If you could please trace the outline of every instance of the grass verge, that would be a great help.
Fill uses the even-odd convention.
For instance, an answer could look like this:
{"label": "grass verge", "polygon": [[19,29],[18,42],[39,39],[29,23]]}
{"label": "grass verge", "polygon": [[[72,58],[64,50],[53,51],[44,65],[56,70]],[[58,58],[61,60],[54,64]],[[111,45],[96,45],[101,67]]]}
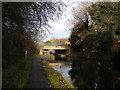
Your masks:
{"label": "grass verge", "polygon": [[2,75],[3,73],[3,78],[2,81],[3,79],[2,83],[3,81],[2,88],[24,88],[28,80],[30,71],[32,64],[32,59],[38,56],[41,56],[39,54],[35,54],[35,55],[29,57],[25,60],[21,60],[21,61],[10,66],[9,67],[9,68],[3,70]]}
{"label": "grass verge", "polygon": [[65,80],[59,72],[55,70],[50,66],[49,66],[47,62],[42,62],[44,66],[45,70],[46,71],[48,75],[48,79],[50,80],[51,84],[54,88],[75,88]]}

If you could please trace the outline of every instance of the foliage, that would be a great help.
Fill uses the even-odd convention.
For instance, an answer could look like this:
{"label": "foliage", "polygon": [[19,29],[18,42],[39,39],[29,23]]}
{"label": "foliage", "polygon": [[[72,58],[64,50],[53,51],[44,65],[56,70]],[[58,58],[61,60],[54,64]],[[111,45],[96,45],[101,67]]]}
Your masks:
{"label": "foliage", "polygon": [[38,46],[37,41],[38,37],[39,38],[43,39],[42,34],[38,35],[38,33],[44,33],[45,33],[48,28],[50,27],[48,23],[49,20],[53,20],[52,21],[56,20],[61,16],[64,4],[61,2],[3,2],[2,5],[2,42],[2,54],[3,64],[3,68],[7,68],[8,66],[17,62],[20,60],[23,60],[25,56],[25,51],[29,52],[28,53],[28,55],[33,55],[31,54],[37,53],[39,52],[36,47]]}
{"label": "foliage", "polygon": [[[118,31],[118,24],[119,12],[118,8],[119,10],[119,3],[117,2],[111,2],[113,3],[107,2],[102,2],[94,4],[92,6],[88,8],[89,13],[92,18],[94,24],[94,28],[98,31],[96,32],[101,32],[108,31],[114,34],[115,33]],[[99,26],[96,26],[97,25]]]}
{"label": "foliage", "polygon": [[[45,33],[48,29],[50,27],[48,23],[49,20],[53,20],[52,21],[59,19],[62,13],[61,11],[62,11],[64,4],[61,2],[3,2],[2,5],[2,47],[2,52],[3,78],[3,88],[23,88],[27,81],[32,62],[31,63],[31,59],[25,60],[26,54],[25,56],[25,51],[27,51],[27,56],[33,56],[33,54],[38,53],[39,53],[38,39],[43,39],[42,33],[46,34]],[[37,34],[40,33],[39,35]]]}
{"label": "foliage", "polygon": [[78,9],[74,16],[76,18],[79,20],[74,26],[71,32],[70,40],[71,42],[71,46],[73,46],[74,51],[75,49],[80,51],[80,49],[84,51],[93,52],[98,52],[102,54],[107,53],[105,52],[110,52],[111,47],[114,41],[114,36],[119,34],[118,20],[119,12],[118,13],[119,4],[118,2],[114,3],[106,2],[99,2],[94,4],[93,4],[90,6],[85,8],[84,12],[81,14],[85,14],[86,17],[81,16],[80,13],[81,12],[79,8]]}
{"label": "foliage", "polygon": [[77,50],[78,51],[82,50],[83,46],[83,44],[82,44],[84,40],[90,33],[88,31],[88,22],[86,21],[83,23],[77,23],[75,24],[73,29],[72,30],[70,37],[70,39],[69,39],[71,43],[71,48],[72,46],[73,50]]}
{"label": "foliage", "polygon": [[49,41],[44,42],[44,44],[52,44],[52,41],[51,41],[47,40]]}
{"label": "foliage", "polygon": [[[76,86],[79,88],[119,88],[120,86],[120,82],[119,77],[120,73],[119,66],[120,62],[119,52],[114,53],[112,52],[111,51],[111,47],[115,41],[114,37],[117,35],[120,36],[119,21],[119,2],[96,2],[98,3],[94,3],[90,6],[85,9],[90,17],[88,23],[88,28],[84,29],[84,22],[81,22],[81,20],[85,20],[83,19],[85,18],[80,16],[81,13],[77,13],[78,16],[79,14],[79,16],[78,20],[80,18],[79,22],[75,23],[74,27],[72,28],[71,33],[70,40],[72,48],[73,49],[71,55],[72,64],[72,68],[70,71],[71,78],[74,82],[74,86]],[[88,75],[85,73],[89,73]],[[79,7],[78,10],[79,12]],[[95,84],[96,82],[96,86]]]}
{"label": "foliage", "polygon": [[54,38],[51,38],[52,43],[55,44],[67,44],[67,40],[68,42],[67,38],[63,38],[59,39],[52,37]]}
{"label": "foliage", "polygon": [[[61,11],[62,11],[64,4],[61,2],[37,2],[39,3],[35,2],[13,2],[15,3],[8,2],[4,2],[3,4],[2,2],[3,8],[3,20],[2,18],[3,22],[3,28],[5,27],[9,28],[10,26],[13,30],[14,29],[19,26],[19,27],[23,28],[23,27],[27,29],[27,31],[32,32],[34,34],[35,34],[40,30],[41,32],[45,32],[45,29],[48,29],[46,28],[51,26],[48,25],[48,21],[51,20],[53,21],[58,19],[62,13]],[[14,10],[15,9],[17,10]]]}
{"label": "foliage", "polygon": [[52,37],[54,38],[52,38],[49,40],[43,43],[46,44],[60,44],[58,45],[63,44],[69,44],[68,40],[66,39],[68,38],[63,38],[59,39]]}
{"label": "foliage", "polygon": [[[86,8],[87,8],[93,3],[87,2],[80,2],[80,4],[79,2],[77,6],[72,8],[73,21],[72,19],[71,22],[73,24],[80,23],[84,23],[88,20],[89,21],[91,20],[87,18],[90,18],[88,11]],[[87,24],[87,23],[86,22],[86,24]]]}
{"label": "foliage", "polygon": [[112,44],[114,40],[114,36],[116,35],[120,35],[120,33],[118,25],[119,21],[118,23],[119,14],[118,9],[119,11],[119,3],[117,2],[111,2],[113,3],[107,2],[100,2],[102,3],[97,3],[92,5],[88,10],[89,13],[92,18],[93,22],[92,25],[94,26],[92,26],[94,31],[95,31],[97,37],[96,39],[98,40],[100,52],[105,53],[103,52],[109,51],[110,53],[110,49]]}
{"label": "foliage", "polygon": [[1,87],[6,88],[25,88],[25,86],[27,82],[29,77],[29,73],[32,65],[32,61],[33,57],[27,57],[29,58],[25,60],[25,59],[20,61],[19,63],[16,63],[10,66],[8,67],[10,68],[3,69],[3,80],[2,83],[3,81],[3,86]]}

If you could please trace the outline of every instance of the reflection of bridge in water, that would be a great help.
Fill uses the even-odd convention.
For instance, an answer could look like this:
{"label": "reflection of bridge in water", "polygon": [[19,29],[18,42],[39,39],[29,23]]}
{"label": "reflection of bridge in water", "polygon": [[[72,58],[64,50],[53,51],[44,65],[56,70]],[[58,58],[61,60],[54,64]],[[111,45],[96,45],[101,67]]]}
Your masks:
{"label": "reflection of bridge in water", "polygon": [[43,48],[40,50],[40,54],[50,56],[50,58],[55,59],[53,60],[61,59],[65,59],[69,53],[70,51],[68,50],[70,50],[68,45],[66,44],[62,45],[64,44],[59,45],[57,44],[58,45],[54,44],[44,44]]}

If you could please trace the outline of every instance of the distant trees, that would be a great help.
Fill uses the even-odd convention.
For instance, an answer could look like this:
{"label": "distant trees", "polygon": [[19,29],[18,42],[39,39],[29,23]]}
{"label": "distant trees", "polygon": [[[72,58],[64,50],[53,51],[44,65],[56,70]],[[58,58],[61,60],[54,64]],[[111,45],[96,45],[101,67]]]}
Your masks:
{"label": "distant trees", "polygon": [[46,41],[45,40],[44,44],[52,44],[52,41],[48,41],[50,40]]}
{"label": "distant trees", "polygon": [[45,33],[50,27],[50,25],[48,23],[49,20],[53,21],[59,19],[60,15],[61,16],[63,8],[65,5],[61,2],[57,2],[53,1],[55,2],[3,2],[2,5],[2,30],[3,28],[2,35],[2,52],[3,66],[5,67],[12,64],[13,63],[19,61],[19,60],[24,59],[24,54],[27,50],[29,55],[38,52],[36,48],[37,47],[37,43],[36,43],[38,39],[42,37],[42,34],[37,35],[39,34],[37,33]]}
{"label": "distant trees", "polygon": [[55,44],[67,44],[68,41],[67,38],[55,39],[57,38],[51,38],[52,43]]}
{"label": "distant trees", "polygon": [[49,40],[44,42],[44,44],[69,44],[68,39],[67,38],[63,38],[59,39],[52,37],[54,38],[52,38]]}

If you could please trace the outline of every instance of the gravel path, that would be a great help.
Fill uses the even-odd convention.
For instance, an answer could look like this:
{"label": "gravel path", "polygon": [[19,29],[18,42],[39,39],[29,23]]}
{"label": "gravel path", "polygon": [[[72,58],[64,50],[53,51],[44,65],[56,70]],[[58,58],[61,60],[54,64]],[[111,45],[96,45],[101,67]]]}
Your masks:
{"label": "gravel path", "polygon": [[26,88],[51,88],[51,86],[49,80],[47,79],[47,75],[44,70],[42,63],[39,61],[46,59],[42,56],[41,56],[39,57],[38,57],[34,59],[33,58],[33,63],[32,68],[30,74],[30,76],[28,82],[26,86]]}

